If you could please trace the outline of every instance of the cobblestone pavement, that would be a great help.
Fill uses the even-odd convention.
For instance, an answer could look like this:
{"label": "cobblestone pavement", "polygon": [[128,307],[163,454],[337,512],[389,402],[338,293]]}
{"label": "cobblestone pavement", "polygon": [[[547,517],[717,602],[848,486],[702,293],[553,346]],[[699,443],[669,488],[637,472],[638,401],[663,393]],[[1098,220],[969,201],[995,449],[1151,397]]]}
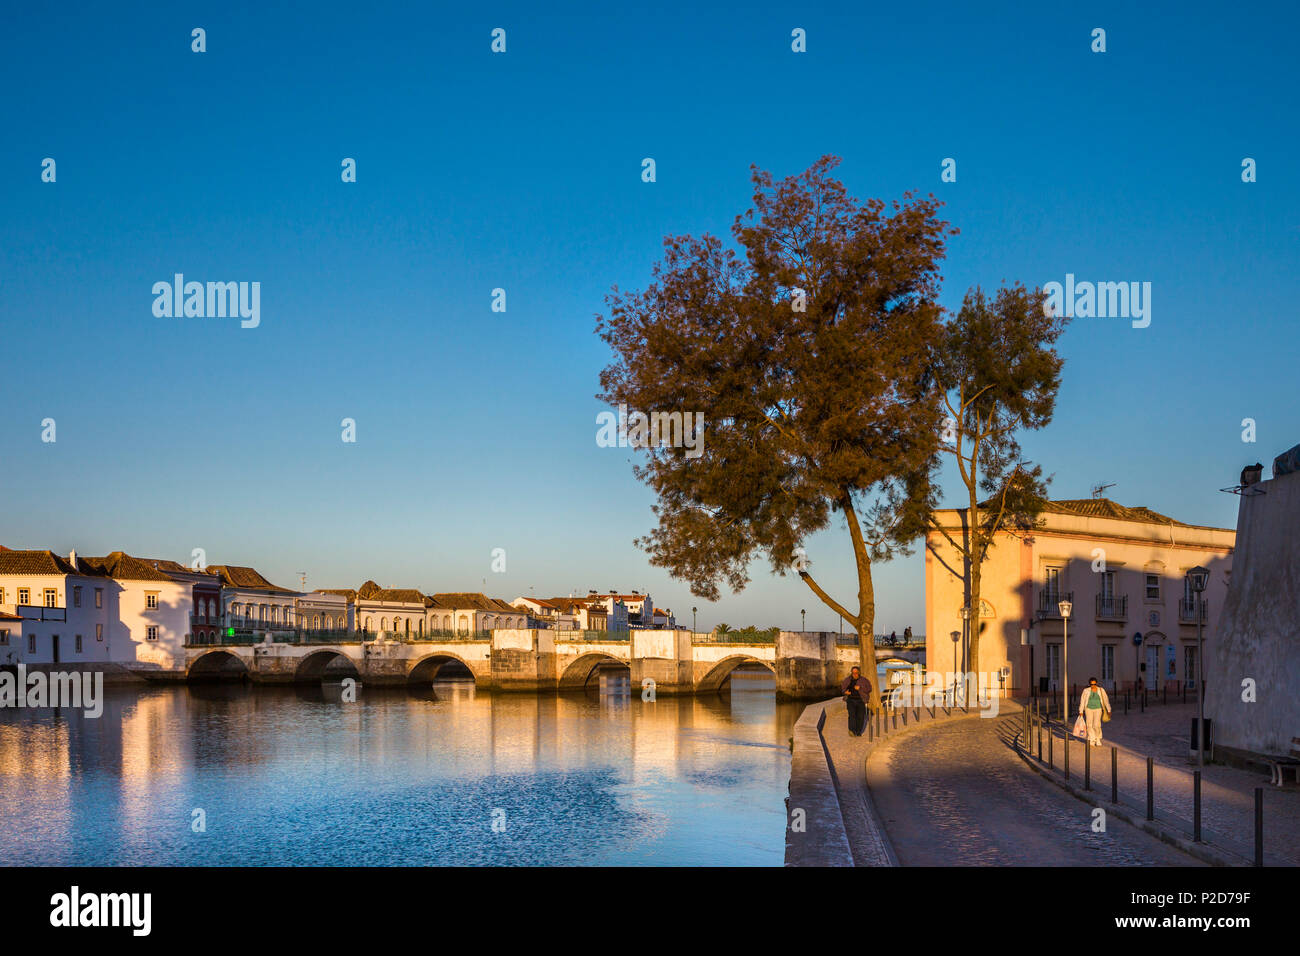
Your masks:
{"label": "cobblestone pavement", "polygon": [[872,751],[866,763],[866,776],[873,802],[901,865],[1196,866],[1200,862],[1112,816],[1103,833],[1092,832],[1094,809],[1032,772],[1009,745],[1022,720],[1017,710],[994,719],[973,718],[944,723],[885,740]]}
{"label": "cobblestone pavement", "polygon": [[[1145,811],[1146,778],[1145,757],[1153,757],[1154,806],[1157,819],[1172,825],[1190,837],[1193,827],[1193,772],[1197,769],[1189,756],[1191,719],[1196,716],[1195,703],[1148,706],[1145,713],[1132,709],[1124,716],[1120,697],[1114,719],[1103,726],[1104,746],[1093,750],[1093,787],[1108,795],[1110,784],[1110,745],[1117,745],[1119,785],[1122,803]],[[1202,823],[1204,840],[1248,861],[1254,857],[1254,789],[1262,786],[1264,793],[1265,864],[1270,865],[1300,865],[1300,791],[1293,784],[1281,789],[1269,785],[1267,773],[1211,764],[1202,770]],[[1072,780],[1081,780],[1084,745],[1075,739],[1071,747]],[[1060,769],[1063,738],[1058,735],[1055,741],[1055,765]]]}

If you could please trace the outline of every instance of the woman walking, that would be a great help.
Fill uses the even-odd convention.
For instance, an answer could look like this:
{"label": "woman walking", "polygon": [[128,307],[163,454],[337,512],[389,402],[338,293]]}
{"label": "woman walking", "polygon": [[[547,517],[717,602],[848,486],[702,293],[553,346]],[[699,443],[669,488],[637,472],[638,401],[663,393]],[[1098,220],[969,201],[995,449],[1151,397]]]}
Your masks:
{"label": "woman walking", "polygon": [[1102,730],[1103,714],[1109,719],[1111,707],[1106,690],[1099,685],[1096,677],[1090,677],[1088,686],[1082,692],[1079,708],[1080,716],[1084,717],[1087,729],[1087,741],[1089,745],[1100,746],[1102,742]]}

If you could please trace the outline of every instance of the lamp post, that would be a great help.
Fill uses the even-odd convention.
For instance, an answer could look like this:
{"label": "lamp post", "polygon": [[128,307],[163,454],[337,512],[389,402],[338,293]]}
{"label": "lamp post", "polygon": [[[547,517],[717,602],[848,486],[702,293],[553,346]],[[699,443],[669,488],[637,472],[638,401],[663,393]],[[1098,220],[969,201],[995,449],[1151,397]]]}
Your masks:
{"label": "lamp post", "polygon": [[801,632],[806,631],[806,609],[801,609]]}
{"label": "lamp post", "polygon": [[693,620],[692,632],[693,636],[697,630],[696,621],[697,607],[693,606],[692,609],[692,622]]}
{"label": "lamp post", "polygon": [[[954,630],[950,634],[954,649],[953,654],[954,680],[957,670],[958,644],[961,638],[961,632]],[[954,684],[954,694],[955,692],[955,682]]]}
{"label": "lamp post", "polygon": [[963,623],[962,670],[963,697],[965,697],[968,689],[967,685],[968,677],[970,636],[970,625],[971,610],[969,606],[964,606],[959,610]]}
{"label": "lamp post", "polygon": [[1070,692],[1070,686],[1068,680],[1068,622],[1072,609],[1072,603],[1068,600],[1061,600],[1058,605],[1058,609],[1062,616],[1063,624],[1063,666],[1062,699],[1063,703],[1062,714],[1063,723],[1067,718],[1066,700]]}
{"label": "lamp post", "polygon": [[1197,618],[1198,647],[1197,660],[1196,688],[1198,706],[1197,737],[1195,741],[1198,766],[1203,766],[1203,747],[1205,739],[1203,698],[1203,676],[1204,668],[1203,643],[1203,593],[1207,585],[1210,574],[1208,569],[1199,565],[1187,572],[1187,577],[1196,596],[1195,611]]}

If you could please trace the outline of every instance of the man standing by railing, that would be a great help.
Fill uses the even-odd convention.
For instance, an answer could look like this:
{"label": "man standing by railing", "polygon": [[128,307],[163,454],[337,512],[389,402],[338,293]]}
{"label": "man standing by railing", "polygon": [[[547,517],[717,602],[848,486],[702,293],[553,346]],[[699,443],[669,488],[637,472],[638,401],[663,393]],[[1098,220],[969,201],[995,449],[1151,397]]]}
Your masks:
{"label": "man standing by railing", "polygon": [[861,736],[865,728],[868,702],[872,689],[871,683],[862,676],[859,666],[853,666],[850,675],[842,682],[842,692],[845,698],[848,715],[848,729],[853,736]]}

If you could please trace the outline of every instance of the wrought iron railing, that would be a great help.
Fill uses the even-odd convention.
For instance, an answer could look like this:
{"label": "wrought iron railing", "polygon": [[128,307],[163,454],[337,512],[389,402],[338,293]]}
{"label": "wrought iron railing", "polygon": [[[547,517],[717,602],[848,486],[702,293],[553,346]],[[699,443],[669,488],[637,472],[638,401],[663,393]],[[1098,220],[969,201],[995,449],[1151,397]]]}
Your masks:
{"label": "wrought iron railing", "polygon": [[772,632],[756,632],[736,631],[716,632],[708,633],[698,633],[693,635],[693,643],[698,644],[771,644],[775,642],[776,634]]}
{"label": "wrought iron railing", "polygon": [[1202,623],[1208,620],[1207,604],[1203,599],[1198,602],[1194,600],[1190,601],[1184,598],[1179,600],[1179,622],[1196,623],[1198,618],[1197,604],[1199,603],[1199,618]]}
{"label": "wrought iron railing", "polygon": [[553,631],[555,641],[581,642],[626,642],[630,640],[630,631],[626,630],[557,629]]}
{"label": "wrought iron railing", "polygon": [[1098,619],[1123,621],[1127,619],[1127,595],[1116,596],[1098,593],[1096,597],[1096,615]]}
{"label": "wrought iron railing", "polygon": [[20,604],[15,606],[17,615],[27,620],[54,621],[66,621],[66,607],[52,607]]}
{"label": "wrought iron railing", "polygon": [[1039,619],[1061,619],[1062,616],[1059,609],[1060,602],[1065,601],[1073,602],[1073,592],[1065,592],[1049,589],[1045,589],[1039,592],[1038,608],[1037,612]]}

